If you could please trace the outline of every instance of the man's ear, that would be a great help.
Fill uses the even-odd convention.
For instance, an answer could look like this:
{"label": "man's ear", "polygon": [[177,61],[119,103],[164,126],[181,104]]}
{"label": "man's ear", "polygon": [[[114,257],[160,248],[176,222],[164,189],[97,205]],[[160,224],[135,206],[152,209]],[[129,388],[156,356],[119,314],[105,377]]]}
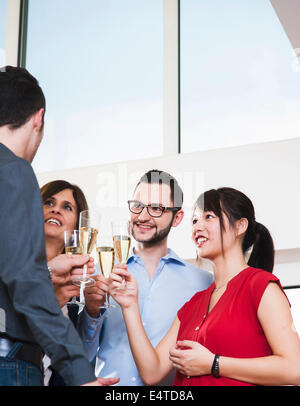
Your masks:
{"label": "man's ear", "polygon": [[184,216],[184,211],[182,210],[178,210],[180,211],[177,211],[175,216],[174,217],[172,225],[172,227],[177,227],[181,222]]}
{"label": "man's ear", "polygon": [[33,127],[39,131],[40,131],[44,123],[44,118],[45,110],[46,109],[42,108],[40,109],[34,113],[33,118]]}

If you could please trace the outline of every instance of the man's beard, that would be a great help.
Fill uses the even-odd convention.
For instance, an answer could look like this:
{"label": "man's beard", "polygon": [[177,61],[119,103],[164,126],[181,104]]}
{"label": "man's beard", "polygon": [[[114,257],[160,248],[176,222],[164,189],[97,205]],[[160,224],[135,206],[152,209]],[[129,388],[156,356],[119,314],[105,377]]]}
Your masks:
{"label": "man's beard", "polygon": [[168,226],[158,232],[157,231],[157,227],[155,226],[156,231],[155,231],[154,235],[147,240],[145,240],[137,239],[135,235],[134,228],[134,227],[137,223],[135,222],[133,223],[131,232],[134,239],[139,242],[149,244],[155,244],[165,239],[168,235],[172,226],[173,220],[172,218],[172,220]]}

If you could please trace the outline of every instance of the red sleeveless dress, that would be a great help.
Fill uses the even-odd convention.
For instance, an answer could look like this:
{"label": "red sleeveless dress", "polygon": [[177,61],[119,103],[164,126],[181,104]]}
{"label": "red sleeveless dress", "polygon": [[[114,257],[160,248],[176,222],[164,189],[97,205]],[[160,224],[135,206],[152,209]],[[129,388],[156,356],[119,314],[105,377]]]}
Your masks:
{"label": "red sleeveless dress", "polygon": [[[257,316],[258,307],[263,294],[269,282],[276,282],[282,288],[279,279],[269,272],[256,268],[248,267],[242,271],[230,280],[225,291],[211,311],[207,314],[210,297],[215,287],[214,281],[207,290],[196,293],[178,312],[178,317],[180,321],[180,326],[177,339],[197,341],[215,354],[222,356],[238,358],[251,358],[271,355],[272,351],[267,341]],[[253,385],[249,383],[224,377],[215,378],[211,375],[197,376],[188,378],[177,371],[174,382],[174,386],[214,386]]]}

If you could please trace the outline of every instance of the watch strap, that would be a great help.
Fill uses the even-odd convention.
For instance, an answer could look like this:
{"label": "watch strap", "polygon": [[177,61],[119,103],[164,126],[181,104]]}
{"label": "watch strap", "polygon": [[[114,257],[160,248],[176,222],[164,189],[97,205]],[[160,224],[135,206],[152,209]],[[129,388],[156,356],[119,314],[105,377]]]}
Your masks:
{"label": "watch strap", "polygon": [[212,375],[216,378],[219,378],[220,374],[219,373],[219,361],[220,355],[218,354],[216,354],[213,361],[211,371]]}

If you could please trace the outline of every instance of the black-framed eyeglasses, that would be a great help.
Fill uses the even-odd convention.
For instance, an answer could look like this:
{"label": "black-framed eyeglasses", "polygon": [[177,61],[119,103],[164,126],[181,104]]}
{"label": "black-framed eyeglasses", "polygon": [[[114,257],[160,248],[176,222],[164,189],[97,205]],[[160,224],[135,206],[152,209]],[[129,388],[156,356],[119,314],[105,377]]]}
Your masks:
{"label": "black-framed eyeglasses", "polygon": [[176,212],[180,210],[180,208],[178,207],[166,207],[159,204],[150,204],[146,205],[139,201],[135,200],[129,200],[128,203],[129,209],[132,213],[136,214],[140,214],[143,210],[145,208],[147,208],[148,214],[152,217],[160,217],[166,211],[171,211]]}

